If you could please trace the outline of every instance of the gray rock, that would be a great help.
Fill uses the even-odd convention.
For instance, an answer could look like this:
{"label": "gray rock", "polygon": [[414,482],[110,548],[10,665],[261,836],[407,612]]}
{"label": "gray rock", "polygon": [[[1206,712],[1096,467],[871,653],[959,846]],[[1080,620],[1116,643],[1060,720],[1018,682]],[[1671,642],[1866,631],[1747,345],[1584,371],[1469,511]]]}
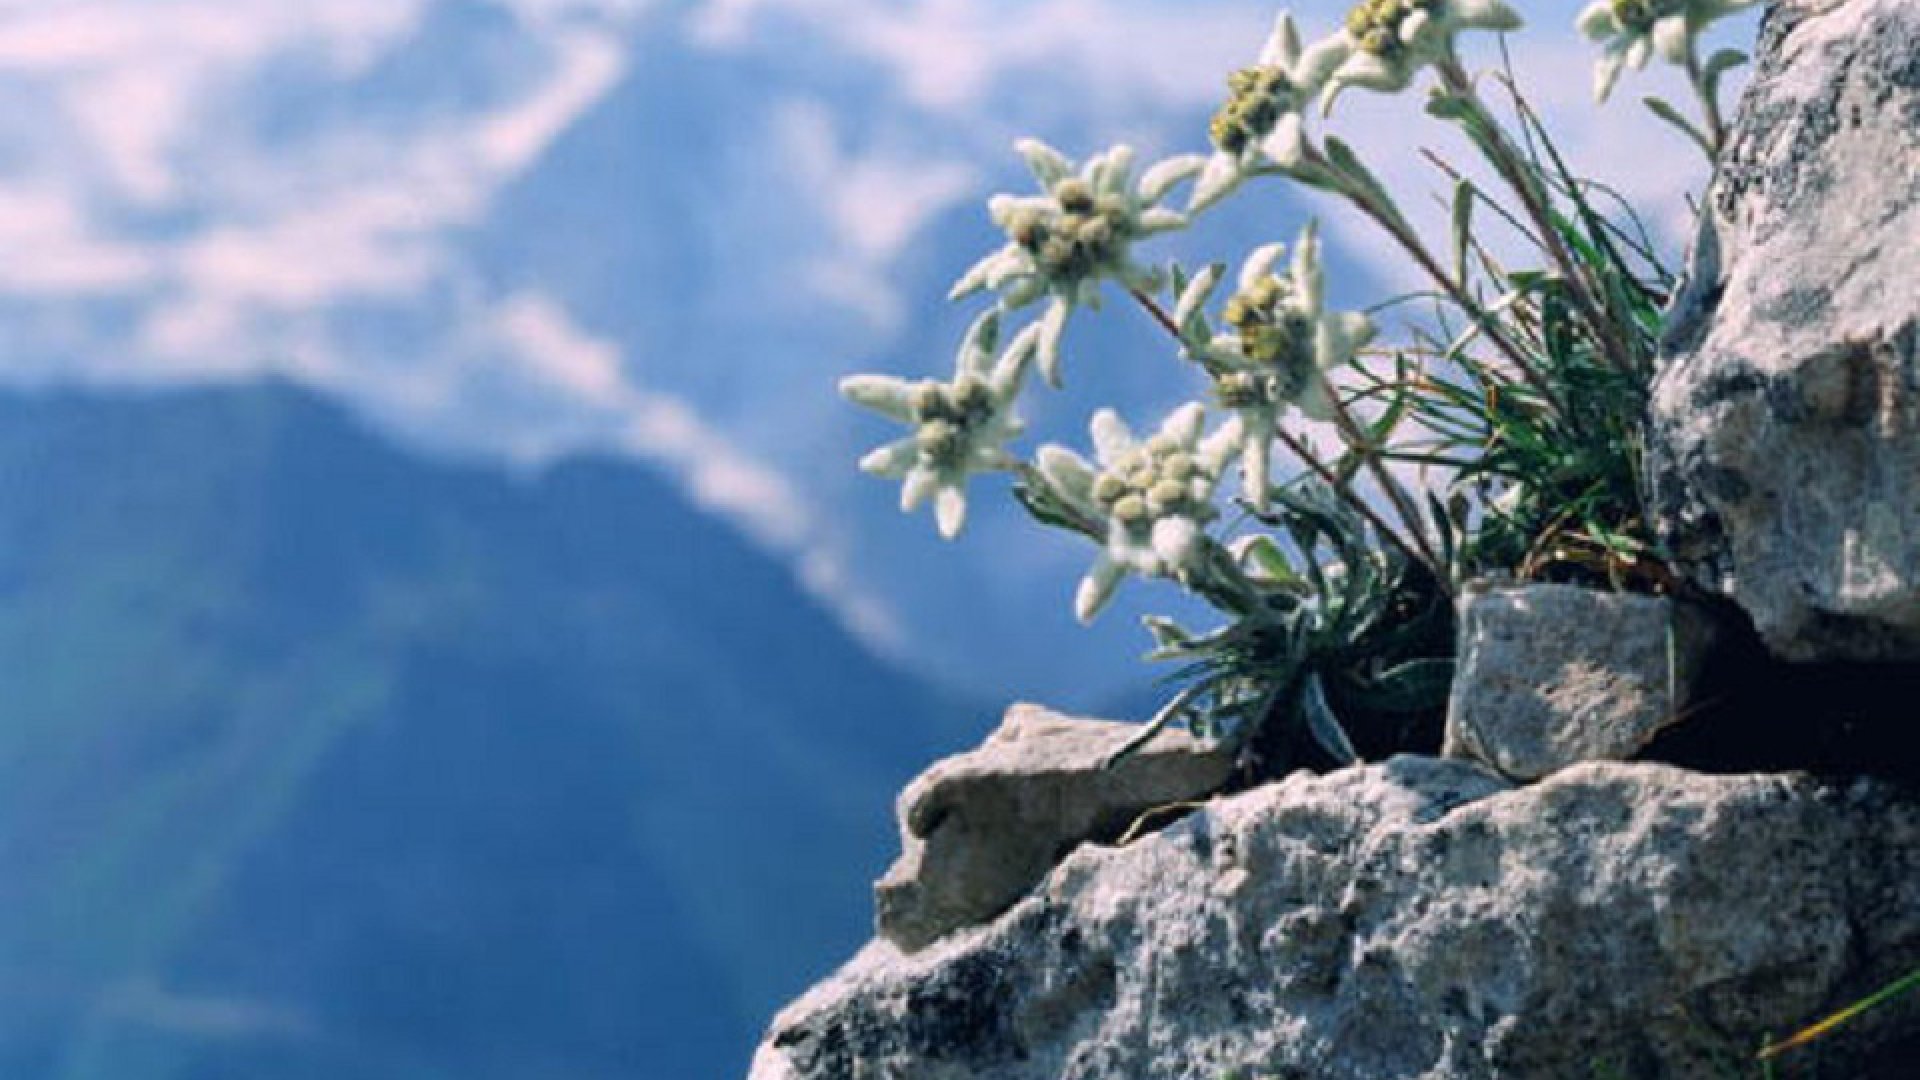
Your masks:
{"label": "gray rock", "polygon": [[[1213,1080],[1241,1067],[1253,1076],[1351,1080],[1632,1077],[1647,1080],[1756,1075],[1751,1056],[1765,1032],[1782,1033],[1920,963],[1920,808],[1891,789],[1865,781],[1833,788],[1800,776],[1705,776],[1653,764],[1586,764],[1518,790],[1467,762],[1404,758],[1318,777],[1305,774],[1225,800],[1124,848],[1082,847],[1001,918],[909,956],[880,940],[777,1016],[753,1063],[751,1080]],[[1834,1040],[1799,1051],[1782,1076],[1860,1076],[1861,1058],[1920,1020],[1916,1002],[1869,1014]]]}
{"label": "gray rock", "polygon": [[1234,769],[1234,755],[1176,730],[1165,731],[1111,770],[1104,766],[1110,755],[1142,730],[1136,725],[1066,717],[1033,705],[1015,704],[981,748],[938,762],[904,789],[897,803],[903,853],[875,888],[878,934],[906,950],[918,949],[959,927],[975,925],[1001,913],[1026,893],[1073,848],[1089,840],[1113,841],[1147,811],[1211,795],[1225,783]]}
{"label": "gray rock", "polygon": [[1602,592],[1573,586],[1549,584],[1471,588],[1461,595],[1459,629],[1459,657],[1449,703],[1443,755],[1481,761],[1514,780],[1533,780],[1581,761],[1629,759],[1684,714],[1688,694],[1714,638],[1711,621],[1668,598]]}
{"label": "gray rock", "polygon": [[1781,5],[1768,15],[1750,84],[1712,188],[1684,290],[1670,314],[1661,370],[1655,382],[1648,454],[1656,522],[1687,573],[1700,585],[1729,595],[1747,611],[1771,648],[1790,659],[1920,659],[1920,326],[1920,7],[1909,0],[1840,0],[1823,6]]}

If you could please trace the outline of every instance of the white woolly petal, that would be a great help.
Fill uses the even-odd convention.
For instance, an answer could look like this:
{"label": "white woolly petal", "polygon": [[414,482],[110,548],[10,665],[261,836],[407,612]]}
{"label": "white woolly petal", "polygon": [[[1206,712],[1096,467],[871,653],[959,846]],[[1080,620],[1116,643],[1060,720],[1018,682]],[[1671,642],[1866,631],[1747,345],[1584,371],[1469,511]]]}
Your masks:
{"label": "white woolly petal", "polygon": [[1390,62],[1383,58],[1367,52],[1359,52],[1349,56],[1329,78],[1324,99],[1324,107],[1330,110],[1337,95],[1347,87],[1358,87],[1382,93],[1396,93],[1406,88],[1411,81],[1413,70],[1409,64]]}
{"label": "white woolly petal", "polygon": [[1324,377],[1310,378],[1294,404],[1304,416],[1311,420],[1322,422],[1329,422],[1335,419],[1334,405],[1330,395],[1331,386]]}
{"label": "white woolly petal", "polygon": [[[1206,475],[1203,497],[1210,493],[1227,461],[1242,445],[1244,440],[1262,435],[1263,431],[1252,430],[1242,415],[1236,414],[1202,441],[1196,455],[1202,472]],[[1261,425],[1262,429],[1271,429],[1271,422]]]}
{"label": "white woolly petal", "polygon": [[1073,175],[1073,166],[1065,156],[1047,144],[1037,139],[1023,138],[1015,142],[1015,148],[1043,189],[1049,190],[1061,180]]}
{"label": "white woolly petal", "polygon": [[1261,151],[1268,160],[1283,168],[1292,169],[1298,168],[1306,158],[1306,144],[1303,119],[1298,113],[1289,112],[1281,116],[1270,133],[1260,144]]}
{"label": "white woolly petal", "polygon": [[1324,300],[1323,276],[1320,263],[1320,247],[1316,224],[1310,220],[1300,234],[1294,254],[1291,277],[1299,309],[1309,313],[1316,313],[1321,310]]}
{"label": "white woolly petal", "polygon": [[1521,29],[1524,23],[1518,12],[1503,0],[1453,0],[1452,9],[1455,18],[1461,25],[1478,29],[1500,32],[1508,32]]}
{"label": "white woolly petal", "polygon": [[1039,323],[1037,346],[1037,358],[1040,371],[1049,384],[1057,387],[1061,384],[1059,367],[1060,361],[1061,342],[1070,306],[1064,298],[1056,297],[1051,303]]}
{"label": "white woolly petal", "polygon": [[1609,0],[1595,0],[1580,12],[1575,21],[1575,29],[1589,40],[1598,41],[1606,40],[1621,32],[1621,27],[1613,16]]}
{"label": "white woolly petal", "polygon": [[1200,402],[1189,402],[1177,408],[1167,416],[1159,429],[1160,433],[1169,437],[1183,446],[1192,447],[1198,442],[1205,420],[1205,408]]}
{"label": "white woolly petal", "polygon": [[870,452],[859,460],[859,467],[862,471],[873,475],[899,477],[904,475],[918,459],[917,441],[909,437],[885,445]]}
{"label": "white woolly petal", "polygon": [[1135,161],[1135,152],[1129,145],[1118,144],[1092,162],[1088,179],[1096,193],[1124,193]]}
{"label": "white woolly petal", "polygon": [[965,522],[967,506],[964,490],[956,484],[948,483],[939,487],[935,499],[935,513],[938,532],[943,538],[951,540],[959,534]]}
{"label": "white woolly petal", "polygon": [[[1417,46],[1421,44],[1421,40],[1433,25],[1433,18],[1426,10],[1416,10],[1403,19],[1398,29],[1398,33],[1402,42],[1410,46]],[[1457,6],[1459,0],[1453,0]]]}
{"label": "white woolly petal", "polygon": [[996,363],[989,378],[989,385],[997,402],[1003,405],[1011,402],[1018,394],[1036,350],[1040,332],[1039,324],[1028,324],[1017,333]]}
{"label": "white woolly petal", "polygon": [[1046,293],[1046,281],[1036,274],[1018,279],[1004,291],[1001,298],[1003,306],[1010,310],[1016,310],[1030,304]]}
{"label": "white woolly petal", "polygon": [[1347,312],[1332,315],[1318,321],[1316,328],[1316,360],[1323,369],[1330,369],[1348,363],[1359,349],[1373,339],[1375,328],[1373,322],[1363,314]]}
{"label": "white woolly petal", "polygon": [[1010,277],[1023,273],[1032,273],[1034,268],[1031,258],[1027,253],[1015,246],[1010,245],[987,259],[983,278],[986,288],[996,290],[1000,289]]}
{"label": "white woolly petal", "polygon": [[886,375],[863,374],[845,377],[839,381],[839,390],[843,397],[855,403],[875,410],[894,420],[910,424],[917,421],[912,405],[914,384],[898,377]]}
{"label": "white woolly petal", "polygon": [[959,300],[987,286],[993,270],[1004,261],[1005,250],[1001,249],[991,253],[978,260],[957,280],[948,293],[948,300]]}
{"label": "white woolly petal", "polygon": [[1209,264],[1190,280],[1177,300],[1173,316],[1176,326],[1184,329],[1193,316],[1197,314],[1208,301],[1217,286],[1222,269],[1216,264]]}
{"label": "white woolly petal", "polygon": [[986,378],[993,368],[994,352],[997,348],[1000,328],[1000,313],[997,309],[990,309],[979,316],[970,324],[963,338],[963,343],[959,351],[956,364],[956,376],[973,375]]}
{"label": "white woolly petal", "polygon": [[1624,50],[1609,47],[1596,62],[1594,72],[1594,95],[1596,102],[1603,103],[1607,101],[1623,69],[1625,58]]}
{"label": "white woolly petal", "polygon": [[1090,623],[1097,613],[1107,604],[1124,574],[1123,568],[1103,552],[1079,584],[1075,598],[1075,615],[1082,624]]}
{"label": "white woolly petal", "polygon": [[1684,64],[1693,47],[1693,33],[1685,13],[1680,13],[1663,17],[1655,21],[1652,33],[1654,43],[1660,55],[1674,64]]}
{"label": "white woolly petal", "polygon": [[1644,69],[1652,54],[1652,42],[1648,36],[1642,35],[1634,37],[1627,45],[1624,56],[1625,62],[1636,70]]}
{"label": "white woolly petal", "polygon": [[1290,70],[1298,63],[1301,52],[1301,44],[1297,28],[1289,11],[1282,11],[1278,14],[1273,28],[1263,46],[1258,58],[1259,66],[1277,67]]}
{"label": "white woolly petal", "polygon": [[1355,44],[1348,35],[1341,33],[1317,43],[1306,50],[1292,73],[1293,81],[1304,98],[1310,98],[1319,91],[1355,50]]}
{"label": "white woolly petal", "polygon": [[1148,208],[1140,214],[1136,223],[1136,231],[1139,236],[1146,236],[1183,228],[1188,224],[1186,216],[1178,211],[1162,207]]}
{"label": "white woolly petal", "polygon": [[940,488],[942,481],[938,471],[923,465],[916,465],[906,476],[903,484],[901,498],[901,508],[903,512],[910,512],[919,508]]}
{"label": "white woolly petal", "polygon": [[1155,203],[1161,200],[1173,187],[1198,173],[1207,164],[1207,156],[1196,154],[1186,154],[1160,161],[1151,167],[1142,175],[1139,186],[1139,196],[1145,203]]}
{"label": "white woolly petal", "polygon": [[1273,242],[1257,247],[1242,264],[1237,283],[1238,290],[1243,291],[1249,290],[1273,273],[1273,269],[1284,256],[1287,249],[1285,243]]}
{"label": "white woolly petal", "polygon": [[1040,448],[1036,455],[1036,465],[1042,476],[1058,495],[1084,508],[1092,508],[1091,494],[1096,475],[1092,466],[1072,450],[1055,444],[1048,444]]}
{"label": "white woolly petal", "polygon": [[1192,193],[1187,210],[1189,215],[1197,213],[1215,204],[1237,187],[1243,177],[1239,161],[1233,156],[1220,151],[1208,158]]}
{"label": "white woolly petal", "polygon": [[1271,437],[1263,434],[1254,434],[1245,440],[1241,452],[1243,495],[1258,509],[1265,509],[1268,499],[1270,480]]}
{"label": "white woolly petal", "polygon": [[1103,408],[1095,412],[1090,422],[1090,430],[1097,458],[1103,466],[1111,466],[1139,444],[1124,420],[1112,408]]}
{"label": "white woolly petal", "polygon": [[1166,571],[1170,573],[1185,567],[1192,561],[1199,545],[1201,533],[1195,522],[1188,518],[1178,516],[1159,519],[1152,527],[1152,548]]}
{"label": "white woolly petal", "polygon": [[1048,213],[1056,207],[1054,201],[1048,196],[1020,196],[1002,193],[991,196],[988,201],[989,217],[996,225],[1004,229],[1015,215],[1027,212]]}

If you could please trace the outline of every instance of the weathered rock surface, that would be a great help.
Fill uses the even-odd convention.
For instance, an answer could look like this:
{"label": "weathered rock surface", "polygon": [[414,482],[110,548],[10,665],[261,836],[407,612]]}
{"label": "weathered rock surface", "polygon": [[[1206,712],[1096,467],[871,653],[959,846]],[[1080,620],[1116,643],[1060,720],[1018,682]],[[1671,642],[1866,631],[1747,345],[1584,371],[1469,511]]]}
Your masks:
{"label": "weathered rock surface", "polygon": [[[1347,1080],[1634,1077],[1638,1080],[1754,1075],[1750,1054],[1766,1032],[1784,1032],[1920,962],[1920,808],[1891,789],[1864,781],[1836,788],[1793,776],[1706,776],[1652,764],[1586,764],[1517,790],[1470,763],[1401,757],[1385,764],[1292,779],[1214,803],[1171,828],[1121,848],[1082,847],[1004,916],[910,956],[879,940],[778,1016],[755,1060],[751,1080],[1216,1080],[1236,1067],[1254,1076]],[[1781,1076],[1859,1076],[1859,1058],[1898,1024],[1912,1032],[1920,1011],[1910,1003],[1869,1015],[1843,1039],[1805,1049]]]}
{"label": "weathered rock surface", "polygon": [[1751,614],[1771,649],[1791,659],[1920,659],[1920,281],[1920,5],[1907,0],[1839,0],[1822,5],[1782,4],[1769,14],[1757,55],[1757,73],[1739,109],[1693,253],[1688,285],[1671,314],[1662,370],[1655,384],[1649,456],[1657,521],[1684,567],[1700,585],[1729,595]]}
{"label": "weathered rock surface", "polygon": [[1459,657],[1449,703],[1443,755],[1485,762],[1509,778],[1531,780],[1583,761],[1628,759],[1642,749],[1680,714],[1714,637],[1712,625],[1703,615],[1668,598],[1610,593],[1563,584],[1469,588],[1460,599]]}
{"label": "weathered rock surface", "polygon": [[979,749],[940,761],[910,784],[897,800],[903,854],[875,888],[877,925],[880,936],[907,950],[920,948],[956,928],[978,924],[1002,912],[1030,890],[1069,851],[1087,840],[1116,840],[1141,814],[1168,804],[1204,797],[1218,790],[1233,772],[1234,755],[1176,730],[1165,731],[1116,766],[1106,768],[1108,758],[1142,730],[1137,725],[1067,717],[1032,705],[1018,704],[1009,709],[1001,725]]}

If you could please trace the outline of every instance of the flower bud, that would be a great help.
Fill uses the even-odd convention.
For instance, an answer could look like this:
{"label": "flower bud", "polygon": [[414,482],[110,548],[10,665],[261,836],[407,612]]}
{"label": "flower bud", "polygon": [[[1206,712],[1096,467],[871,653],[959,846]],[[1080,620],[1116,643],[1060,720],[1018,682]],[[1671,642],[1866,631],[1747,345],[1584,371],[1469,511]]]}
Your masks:
{"label": "flower bud", "polygon": [[1086,182],[1078,178],[1062,179],[1055,187],[1053,193],[1063,210],[1073,214],[1084,214],[1092,212],[1095,206],[1094,194]]}

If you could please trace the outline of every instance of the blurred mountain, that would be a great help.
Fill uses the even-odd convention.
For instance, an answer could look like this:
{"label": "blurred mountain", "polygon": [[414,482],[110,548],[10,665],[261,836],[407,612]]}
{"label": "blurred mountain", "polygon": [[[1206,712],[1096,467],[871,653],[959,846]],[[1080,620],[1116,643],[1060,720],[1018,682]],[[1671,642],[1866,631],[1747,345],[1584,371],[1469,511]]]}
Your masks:
{"label": "blurred mountain", "polygon": [[327,402],[275,383],[147,396],[56,393],[0,397],[0,1076],[60,1080],[713,1079],[742,1075],[753,1039],[773,1009],[867,936],[867,887],[892,850],[890,802],[901,782],[933,757],[975,739],[990,719],[877,662],[795,586],[786,570],[686,503],[666,481],[630,464],[581,460],[532,476],[417,458],[384,445]]}

